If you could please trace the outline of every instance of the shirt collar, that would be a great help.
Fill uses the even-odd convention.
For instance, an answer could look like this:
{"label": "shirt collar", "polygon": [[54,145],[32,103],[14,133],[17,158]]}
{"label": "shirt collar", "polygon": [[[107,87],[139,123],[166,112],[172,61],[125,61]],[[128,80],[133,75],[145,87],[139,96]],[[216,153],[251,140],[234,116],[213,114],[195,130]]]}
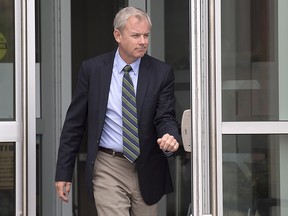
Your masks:
{"label": "shirt collar", "polygon": [[[119,53],[119,52],[118,48],[115,55],[114,64],[114,66],[119,74],[120,73],[121,73],[123,68],[128,64],[121,58],[121,57]],[[141,58],[138,58],[137,60],[130,64],[130,66],[132,67],[132,71],[136,76],[137,74],[138,73],[141,60]]]}

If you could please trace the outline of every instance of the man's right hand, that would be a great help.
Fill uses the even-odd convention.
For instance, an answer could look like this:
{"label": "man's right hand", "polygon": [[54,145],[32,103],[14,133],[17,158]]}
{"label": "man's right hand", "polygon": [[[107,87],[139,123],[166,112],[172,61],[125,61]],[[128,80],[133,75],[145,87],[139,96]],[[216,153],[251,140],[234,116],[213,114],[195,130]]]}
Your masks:
{"label": "man's right hand", "polygon": [[59,182],[55,182],[56,191],[58,195],[58,196],[62,201],[67,202],[69,201],[68,195],[69,195],[71,188],[72,183],[71,182],[57,181]]}

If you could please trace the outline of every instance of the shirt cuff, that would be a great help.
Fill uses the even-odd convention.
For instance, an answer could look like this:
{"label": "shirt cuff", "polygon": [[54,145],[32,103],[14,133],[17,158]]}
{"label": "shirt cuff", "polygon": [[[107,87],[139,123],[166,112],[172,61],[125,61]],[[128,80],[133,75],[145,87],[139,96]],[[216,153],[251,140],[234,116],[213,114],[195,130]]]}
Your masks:
{"label": "shirt cuff", "polygon": [[163,151],[163,152],[167,158],[168,157],[169,157],[173,155],[175,153],[173,152],[167,151]]}

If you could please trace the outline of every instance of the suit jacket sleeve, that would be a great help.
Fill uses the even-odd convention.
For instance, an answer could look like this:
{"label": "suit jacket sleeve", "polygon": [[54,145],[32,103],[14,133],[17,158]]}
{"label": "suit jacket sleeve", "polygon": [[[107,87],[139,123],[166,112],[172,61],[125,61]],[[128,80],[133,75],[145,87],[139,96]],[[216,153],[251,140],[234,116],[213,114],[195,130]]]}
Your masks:
{"label": "suit jacket sleeve", "polygon": [[167,74],[166,75],[164,80],[162,84],[161,90],[159,94],[157,109],[155,118],[154,119],[154,124],[156,128],[158,137],[162,137],[164,134],[168,133],[174,136],[179,142],[179,135],[178,124],[176,120],[175,107],[174,86],[174,79],[175,79],[173,70],[171,67]]}
{"label": "suit jacket sleeve", "polygon": [[82,63],[79,73],[78,81],[72,101],[68,109],[66,116],[65,122],[61,133],[59,150],[58,151],[58,158],[57,162],[55,180],[58,181],[72,181],[73,174],[75,163],[76,157],[78,153],[79,147],[82,141],[82,138],[85,131],[86,123],[87,111],[88,89],[89,87],[88,76],[85,69],[85,65]]}

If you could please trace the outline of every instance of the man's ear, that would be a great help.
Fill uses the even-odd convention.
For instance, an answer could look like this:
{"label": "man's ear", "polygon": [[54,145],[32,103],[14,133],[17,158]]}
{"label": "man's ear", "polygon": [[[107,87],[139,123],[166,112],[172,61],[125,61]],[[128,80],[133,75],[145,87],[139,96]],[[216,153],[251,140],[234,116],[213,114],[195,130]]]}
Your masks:
{"label": "man's ear", "polygon": [[119,30],[118,29],[114,29],[113,35],[114,35],[115,40],[119,43],[121,39],[121,34]]}

